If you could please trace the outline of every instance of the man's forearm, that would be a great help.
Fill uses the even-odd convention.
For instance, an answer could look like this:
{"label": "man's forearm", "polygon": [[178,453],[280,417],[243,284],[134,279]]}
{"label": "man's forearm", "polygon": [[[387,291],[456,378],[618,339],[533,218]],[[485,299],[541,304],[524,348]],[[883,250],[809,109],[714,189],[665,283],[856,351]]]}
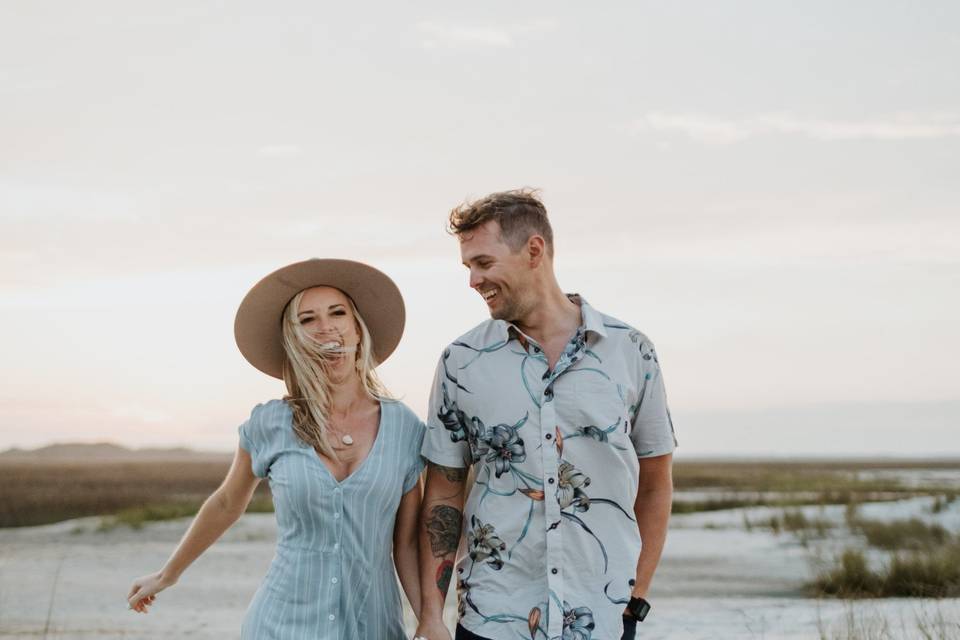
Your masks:
{"label": "man's forearm", "polygon": [[467,470],[443,466],[429,463],[425,491],[420,520],[420,549],[422,618],[441,617],[446,597],[454,572],[454,562],[462,531],[463,516],[462,512],[464,501]]}
{"label": "man's forearm", "polygon": [[639,492],[635,504],[634,510],[642,543],[642,548],[637,565],[635,581],[632,591],[632,596],[645,598],[648,592],[664,546],[672,503],[672,486],[668,485],[663,487]]}

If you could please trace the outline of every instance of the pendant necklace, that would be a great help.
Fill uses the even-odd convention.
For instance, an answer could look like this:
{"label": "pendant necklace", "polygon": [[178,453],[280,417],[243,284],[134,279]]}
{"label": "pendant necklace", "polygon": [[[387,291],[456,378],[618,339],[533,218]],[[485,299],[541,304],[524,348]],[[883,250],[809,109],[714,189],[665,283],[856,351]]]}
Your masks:
{"label": "pendant necklace", "polygon": [[354,440],[352,436],[348,433],[344,432],[339,429],[334,429],[334,431],[340,435],[340,439],[343,444],[347,446],[350,446],[354,444]]}

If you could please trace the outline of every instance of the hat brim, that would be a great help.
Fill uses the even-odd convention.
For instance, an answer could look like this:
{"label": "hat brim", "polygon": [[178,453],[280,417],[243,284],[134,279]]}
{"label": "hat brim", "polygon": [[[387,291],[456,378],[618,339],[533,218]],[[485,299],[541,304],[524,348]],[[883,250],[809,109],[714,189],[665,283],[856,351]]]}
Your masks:
{"label": "hat brim", "polygon": [[234,327],[236,343],[243,356],[257,369],[276,378],[283,379],[283,367],[286,359],[282,338],[282,313],[287,304],[301,291],[318,286],[331,286],[342,291],[351,298],[369,330],[375,359],[379,365],[390,356],[398,345],[405,326],[405,305],[398,287],[386,274],[364,263],[342,259],[311,259],[286,266],[264,277],[246,294],[237,311]]}

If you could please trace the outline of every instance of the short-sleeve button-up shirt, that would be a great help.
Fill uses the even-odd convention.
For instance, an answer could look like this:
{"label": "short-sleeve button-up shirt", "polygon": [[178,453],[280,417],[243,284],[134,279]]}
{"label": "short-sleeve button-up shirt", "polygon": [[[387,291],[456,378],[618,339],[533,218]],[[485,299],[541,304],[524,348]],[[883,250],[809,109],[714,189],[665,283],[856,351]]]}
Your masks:
{"label": "short-sleeve button-up shirt", "polygon": [[495,639],[617,640],[621,637],[623,604],[629,597],[641,544],[633,509],[638,487],[638,458],[671,454],[676,444],[659,364],[652,343],[643,333],[595,310],[577,295],[570,298],[581,306],[582,323],[552,370],[539,344],[503,320],[488,320],[450,344],[441,355],[432,391],[422,455],[436,464],[459,468],[474,465],[473,481],[464,509],[464,536],[458,554],[456,570],[461,625],[479,636]]}

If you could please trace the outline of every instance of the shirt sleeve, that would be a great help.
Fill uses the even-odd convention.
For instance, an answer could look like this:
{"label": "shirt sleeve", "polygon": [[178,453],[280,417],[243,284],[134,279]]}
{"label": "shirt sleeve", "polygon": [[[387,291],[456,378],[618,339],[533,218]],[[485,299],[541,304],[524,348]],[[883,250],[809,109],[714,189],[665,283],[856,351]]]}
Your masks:
{"label": "shirt sleeve", "polygon": [[458,382],[452,372],[456,372],[455,360],[452,356],[448,347],[443,353],[437,367],[431,391],[427,415],[426,430],[421,454],[429,461],[439,465],[455,468],[465,468],[472,458],[467,437],[468,428],[466,416],[457,405]]}
{"label": "shirt sleeve", "polygon": [[667,403],[665,388],[662,373],[653,343],[648,340],[639,343],[639,359],[640,393],[636,404],[633,408],[633,422],[630,437],[638,457],[653,457],[671,453],[677,445],[674,428]]}

